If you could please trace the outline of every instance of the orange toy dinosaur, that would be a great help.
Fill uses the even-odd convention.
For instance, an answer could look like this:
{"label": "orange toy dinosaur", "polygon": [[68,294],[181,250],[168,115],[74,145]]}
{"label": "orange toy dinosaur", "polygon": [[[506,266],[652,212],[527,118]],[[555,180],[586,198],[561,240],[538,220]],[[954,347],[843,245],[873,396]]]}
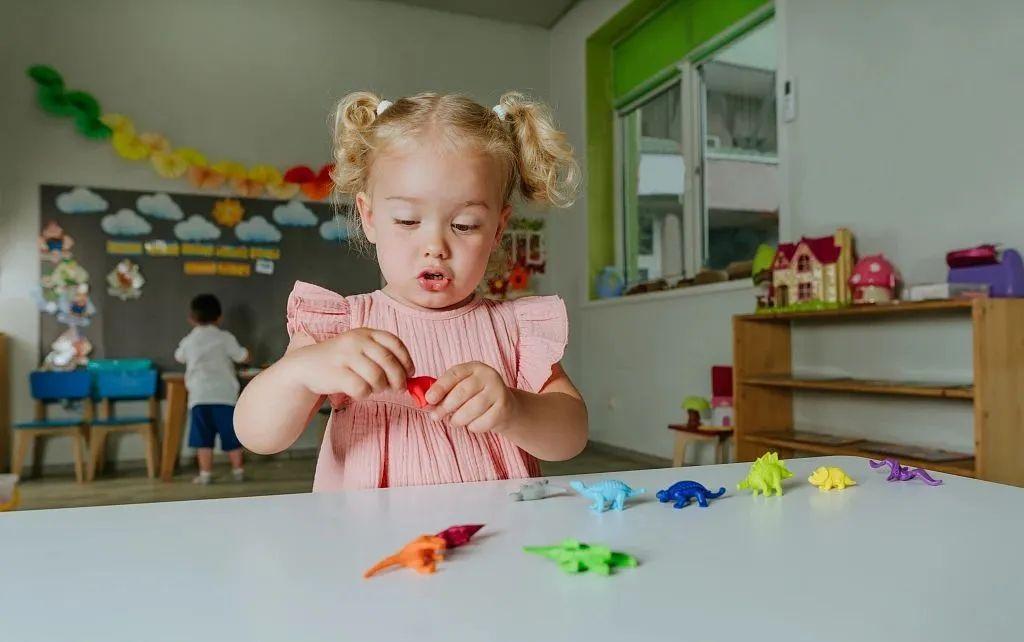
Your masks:
{"label": "orange toy dinosaur", "polygon": [[426,574],[435,572],[437,562],[445,559],[440,551],[446,549],[446,542],[444,538],[438,536],[422,535],[407,544],[396,554],[383,559],[364,573],[364,578],[368,578],[380,571],[391,566],[401,565],[414,570],[422,574]]}

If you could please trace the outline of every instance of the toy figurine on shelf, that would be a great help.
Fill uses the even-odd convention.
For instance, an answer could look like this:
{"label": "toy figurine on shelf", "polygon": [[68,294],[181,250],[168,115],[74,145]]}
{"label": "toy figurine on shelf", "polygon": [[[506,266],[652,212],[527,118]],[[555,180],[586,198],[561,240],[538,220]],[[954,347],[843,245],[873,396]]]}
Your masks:
{"label": "toy figurine on shelf", "polygon": [[947,280],[949,284],[982,284],[988,286],[988,296],[1000,298],[1024,297],[1024,263],[1021,256],[1016,250],[1010,249],[1003,251],[1000,257],[996,245],[989,244],[971,248],[953,251],[947,254],[947,264],[949,268]]}
{"label": "toy figurine on shelf", "polygon": [[693,429],[699,428],[704,422],[704,415],[711,407],[707,399],[697,396],[689,396],[685,398],[681,407],[687,412],[687,421],[686,428]]}
{"label": "toy figurine on shelf", "polygon": [[854,304],[868,304],[887,303],[895,300],[898,280],[898,275],[894,266],[881,253],[862,258],[857,263],[849,280]]}
{"label": "toy figurine on shelf", "polygon": [[502,300],[532,295],[533,275],[545,272],[547,258],[543,232],[544,220],[517,217],[510,220],[502,238],[502,244],[508,254],[508,262],[504,267],[488,273],[480,289],[482,295],[488,298]]}
{"label": "toy figurine on shelf", "polygon": [[840,228],[831,236],[816,238],[802,238],[798,242],[780,244],[774,255],[772,263],[772,283],[769,294],[764,300],[768,305],[758,308],[759,312],[815,311],[844,307],[852,303],[848,281],[853,272],[854,254],[852,233],[848,229]]}

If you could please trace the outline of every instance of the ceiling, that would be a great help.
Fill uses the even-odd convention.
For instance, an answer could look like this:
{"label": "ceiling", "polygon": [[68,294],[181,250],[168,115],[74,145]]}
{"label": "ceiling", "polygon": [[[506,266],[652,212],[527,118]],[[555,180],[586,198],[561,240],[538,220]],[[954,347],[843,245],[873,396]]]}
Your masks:
{"label": "ceiling", "polygon": [[518,23],[550,28],[580,0],[392,0],[401,3],[455,13],[465,14],[505,22]]}

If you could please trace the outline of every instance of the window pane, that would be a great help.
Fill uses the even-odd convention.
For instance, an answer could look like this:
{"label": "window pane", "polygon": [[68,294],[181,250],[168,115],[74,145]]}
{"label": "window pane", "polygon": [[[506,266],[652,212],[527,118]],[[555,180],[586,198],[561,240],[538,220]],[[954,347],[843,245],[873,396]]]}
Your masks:
{"label": "window pane", "polygon": [[732,262],[750,260],[760,243],[777,244],[779,199],[775,86],[776,69],[774,20],[745,35],[716,54],[699,68],[704,92],[705,220],[706,249],[705,264],[712,269],[722,269]]}
{"label": "window pane", "polygon": [[620,120],[623,149],[624,274],[628,283],[632,283],[683,274],[683,192],[685,169],[682,151],[682,120],[679,84],[674,84],[634,110],[622,116]]}

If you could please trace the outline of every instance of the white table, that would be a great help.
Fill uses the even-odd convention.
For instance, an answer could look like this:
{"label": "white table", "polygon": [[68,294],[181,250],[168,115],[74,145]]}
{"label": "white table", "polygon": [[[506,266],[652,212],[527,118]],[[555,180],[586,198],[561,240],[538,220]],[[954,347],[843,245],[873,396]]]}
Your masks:
{"label": "white table", "polygon": [[[0,639],[23,642],[61,640],[147,641],[226,640],[258,641],[497,640],[657,640],[822,642],[892,640],[965,641],[1024,639],[1024,558],[1024,490],[941,474],[946,483],[935,488],[918,483],[889,483],[860,458],[831,457],[789,461],[793,473],[783,498],[755,498],[734,490],[747,464],[627,472],[618,477],[649,492],[622,513],[592,514],[578,495],[515,504],[506,498],[513,482],[0,514],[0,541],[4,553],[0,608]],[[361,572],[417,535],[460,523],[487,523],[470,545],[455,550],[431,577],[400,568],[364,581]],[[550,545],[571,537],[634,554],[641,565],[609,576],[563,574],[553,561],[521,552],[522,545]],[[681,510],[655,502],[651,493],[683,478],[730,490],[706,510],[693,505]],[[805,482],[812,468],[827,463],[844,467],[860,484],[843,492],[823,493]]]}

